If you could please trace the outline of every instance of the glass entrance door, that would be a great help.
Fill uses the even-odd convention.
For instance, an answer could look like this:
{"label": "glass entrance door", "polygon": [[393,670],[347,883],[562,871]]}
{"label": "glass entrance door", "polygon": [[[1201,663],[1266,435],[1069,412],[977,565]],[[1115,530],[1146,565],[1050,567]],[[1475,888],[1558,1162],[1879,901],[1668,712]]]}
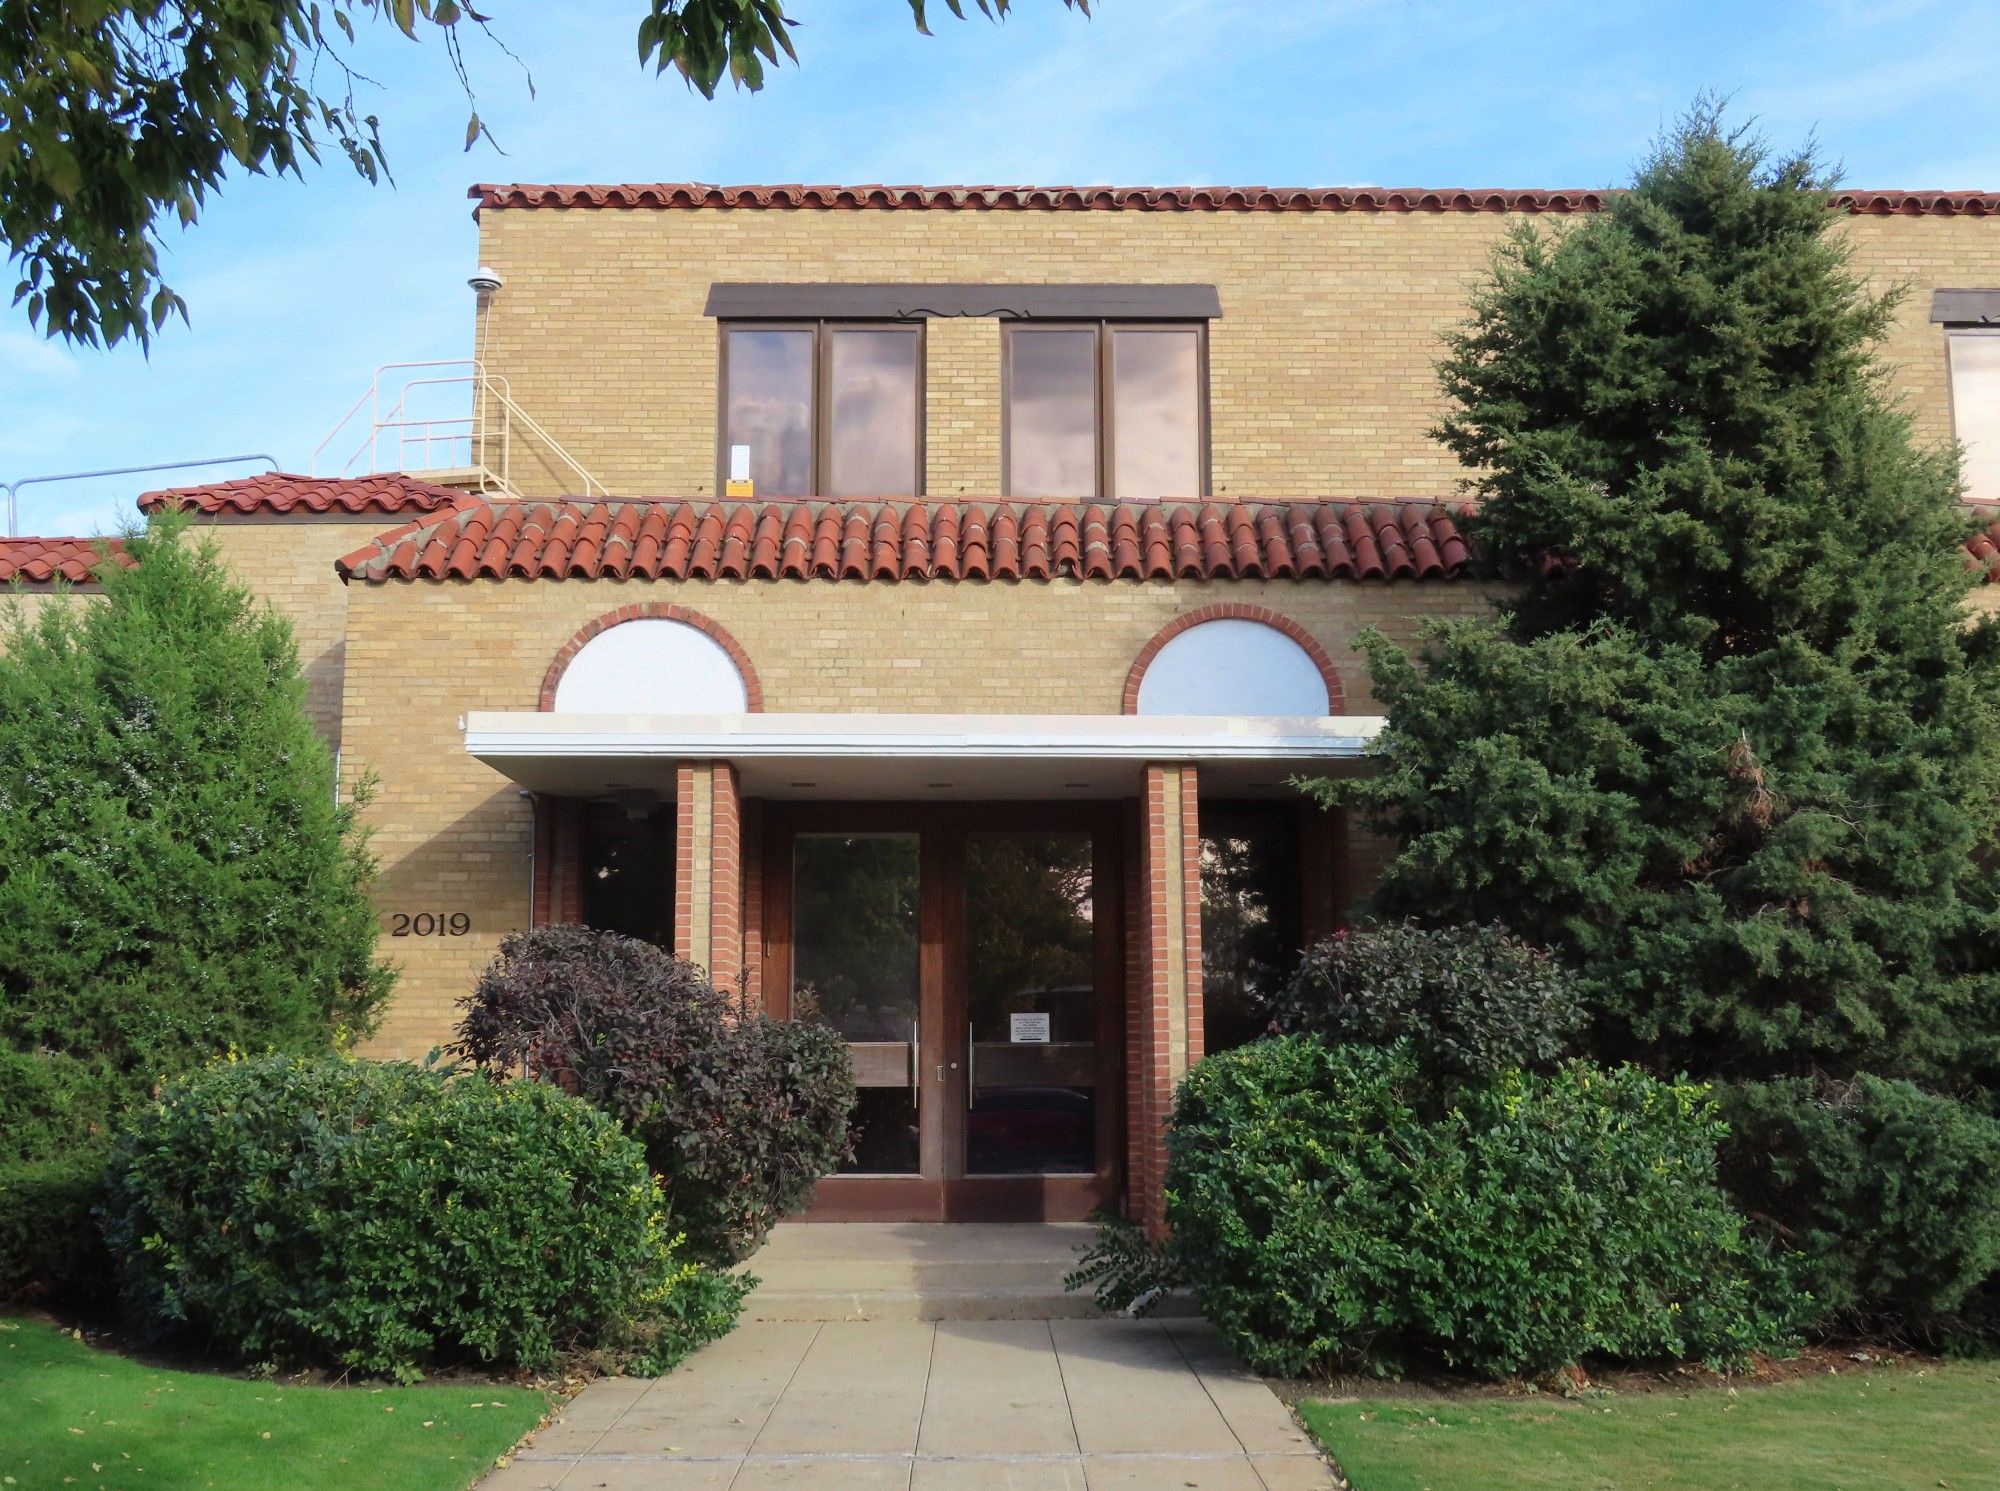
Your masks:
{"label": "glass entrance door", "polygon": [[852,1126],[853,1153],[845,1173],[910,1176],[920,1172],[921,1097],[921,1013],[920,842],[918,835],[802,833],[795,838],[792,859],[792,1015],[822,1019],[847,1038],[858,1094]]}
{"label": "glass entrance door", "polygon": [[827,1220],[1074,1220],[1117,1198],[1120,944],[1115,815],[1090,805],[771,805],[765,863],[768,986],[775,1014],[816,1015],[847,1038],[858,1086],[851,1162],[818,1187],[813,1215]]}
{"label": "glass entrance door", "polygon": [[965,1001],[969,1099],[963,1166],[969,1176],[1088,1174],[1096,1170],[1096,1097],[1099,1031],[1092,834],[1088,833],[974,833],[965,840]]}

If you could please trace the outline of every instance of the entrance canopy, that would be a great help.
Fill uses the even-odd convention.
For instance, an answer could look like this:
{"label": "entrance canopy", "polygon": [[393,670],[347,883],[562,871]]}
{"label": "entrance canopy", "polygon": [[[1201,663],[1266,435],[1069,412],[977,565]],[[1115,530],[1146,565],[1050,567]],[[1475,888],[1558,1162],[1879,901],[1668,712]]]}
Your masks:
{"label": "entrance canopy", "polygon": [[1251,796],[1281,792],[1294,773],[1336,775],[1353,770],[1383,723],[1381,716],[1283,717],[1201,716],[740,713],[721,715],[474,712],[464,718],[467,753],[532,791],[568,796],[598,796],[633,790],[672,793],[677,762],[720,759],[735,763],[744,795],[776,799],[1120,798],[1137,794],[1147,763],[1198,764],[1204,790]]}

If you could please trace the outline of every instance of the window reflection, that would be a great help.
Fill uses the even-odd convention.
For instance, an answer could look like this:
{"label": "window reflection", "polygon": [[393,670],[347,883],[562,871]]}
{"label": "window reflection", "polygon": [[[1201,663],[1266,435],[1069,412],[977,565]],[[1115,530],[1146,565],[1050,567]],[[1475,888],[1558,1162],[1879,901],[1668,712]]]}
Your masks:
{"label": "window reflection", "polygon": [[634,814],[614,803],[589,803],[584,810],[581,913],[585,925],[645,940],[671,952],[673,944],[675,830],[672,806],[658,806]]}
{"label": "window reflection", "polygon": [[916,835],[808,835],[796,838],[794,855],[793,986],[813,991],[822,1019],[852,1041],[908,1041],[919,1008],[919,847]]}
{"label": "window reflection", "polygon": [[1092,842],[1088,833],[972,834],[966,841],[967,1016],[972,1095],[966,1142],[966,1168],[969,1175],[1087,1173],[1094,1169],[1097,1030]]}
{"label": "window reflection", "polygon": [[1018,497],[1091,497],[1097,492],[1096,332],[1090,328],[1050,330],[1014,328],[1009,336],[1007,433],[1009,494]]}
{"label": "window reflection", "polygon": [[804,496],[812,493],[812,442],[813,332],[801,329],[735,329],[728,333],[725,444],[750,447],[750,475],[759,496]]}
{"label": "window reflection", "polygon": [[1271,996],[1294,969],[1301,939],[1298,889],[1299,857],[1295,821],[1283,811],[1214,809],[1201,805],[1200,866],[1204,1049],[1212,1053],[1244,1044],[1266,1033]]}
{"label": "window reflection", "polygon": [[838,497],[915,495],[917,488],[918,339],[915,330],[841,328],[829,332],[829,494]]}
{"label": "window reflection", "polygon": [[793,992],[796,1009],[809,991],[819,1017],[847,1038],[859,1092],[849,1127],[854,1153],[843,1169],[846,1173],[911,1174],[920,1168],[920,1125],[913,1042],[920,1008],[920,854],[916,835],[809,835],[795,838],[793,861]]}
{"label": "window reflection", "polygon": [[1962,331],[1947,336],[1955,438],[1965,446],[1961,470],[1968,500],[1985,503],[2000,503],[2000,333]]}
{"label": "window reflection", "polygon": [[1197,496],[1201,491],[1199,340],[1194,329],[1121,329],[1113,331],[1113,495],[1123,499]]}

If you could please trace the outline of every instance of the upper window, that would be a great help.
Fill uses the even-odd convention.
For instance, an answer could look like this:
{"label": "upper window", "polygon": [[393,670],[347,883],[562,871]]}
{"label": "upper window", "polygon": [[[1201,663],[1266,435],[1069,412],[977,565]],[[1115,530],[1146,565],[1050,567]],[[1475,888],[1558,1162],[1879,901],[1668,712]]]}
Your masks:
{"label": "upper window", "polygon": [[718,488],[730,480],[749,480],[758,497],[845,497],[912,496],[921,494],[922,333],[919,327],[818,321],[724,325],[722,333],[722,388]]}
{"label": "upper window", "polygon": [[1952,329],[1947,336],[1954,435],[1964,449],[1962,472],[1967,498],[1980,503],[2000,503],[2000,328]]}
{"label": "upper window", "polygon": [[1206,328],[1187,324],[1151,325],[1101,322],[1081,324],[1010,324],[1005,328],[1003,478],[1009,496],[1029,498],[1147,498],[1200,496],[1207,490]]}

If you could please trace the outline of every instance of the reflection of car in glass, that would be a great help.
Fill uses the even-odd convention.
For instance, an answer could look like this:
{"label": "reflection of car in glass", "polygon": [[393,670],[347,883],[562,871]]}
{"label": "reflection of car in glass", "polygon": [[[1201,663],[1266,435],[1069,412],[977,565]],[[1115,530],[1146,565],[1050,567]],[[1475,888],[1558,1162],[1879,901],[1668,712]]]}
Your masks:
{"label": "reflection of car in glass", "polygon": [[978,1089],[974,1099],[968,1125],[968,1168],[975,1174],[1035,1173],[1089,1171],[1094,1150],[1094,1101],[1090,1090],[1064,1087],[1025,1086]]}

